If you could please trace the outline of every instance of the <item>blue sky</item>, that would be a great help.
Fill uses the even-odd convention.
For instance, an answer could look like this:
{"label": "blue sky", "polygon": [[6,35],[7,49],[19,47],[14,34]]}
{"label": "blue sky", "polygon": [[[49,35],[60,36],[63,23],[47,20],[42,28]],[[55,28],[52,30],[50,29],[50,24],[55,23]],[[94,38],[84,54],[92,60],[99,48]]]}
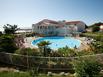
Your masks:
{"label": "blue sky", "polygon": [[32,24],[37,22],[43,19],[47,19],[58,20],[56,21],[61,20],[65,20],[70,21],[75,20],[79,20],[83,21],[88,25],[92,24],[96,22],[102,22],[103,20],[103,0],[0,0],[0,27],[1,27],[5,24],[9,23],[10,24],[16,24],[20,27],[31,27]]}

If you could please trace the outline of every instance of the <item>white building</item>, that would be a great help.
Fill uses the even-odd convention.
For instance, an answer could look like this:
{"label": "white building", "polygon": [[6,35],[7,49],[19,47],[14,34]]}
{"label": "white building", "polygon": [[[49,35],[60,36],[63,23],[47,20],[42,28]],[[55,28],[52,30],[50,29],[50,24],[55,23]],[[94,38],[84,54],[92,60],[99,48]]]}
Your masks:
{"label": "white building", "polygon": [[28,33],[32,32],[32,29],[30,28],[20,28],[20,29],[15,32],[18,33]]}
{"label": "white building", "polygon": [[68,21],[70,22],[66,22],[66,25],[70,27],[72,28],[70,29],[74,29],[71,31],[83,32],[85,31],[86,25],[84,22],[80,21]]}
{"label": "white building", "polygon": [[70,34],[74,32],[84,32],[85,30],[85,23],[81,21],[75,21],[67,22],[63,21],[59,22],[61,21],[56,21],[45,19],[35,24],[32,24],[32,31],[35,33],[42,34],[48,36],[50,35],[51,37],[51,35],[56,36],[54,35],[58,36],[62,36]]}
{"label": "white building", "polygon": [[4,33],[2,32],[4,32],[4,28],[2,27],[0,27],[0,32]]}
{"label": "white building", "polygon": [[101,25],[100,26],[100,31],[103,31],[103,24]]}

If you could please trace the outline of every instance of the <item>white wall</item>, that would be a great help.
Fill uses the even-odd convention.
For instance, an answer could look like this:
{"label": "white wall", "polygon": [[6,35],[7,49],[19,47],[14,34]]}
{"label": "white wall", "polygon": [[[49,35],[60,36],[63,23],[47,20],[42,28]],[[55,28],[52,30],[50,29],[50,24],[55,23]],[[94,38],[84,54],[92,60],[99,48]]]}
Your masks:
{"label": "white wall", "polygon": [[85,23],[81,22],[75,25],[77,26],[79,32],[81,32],[85,31]]}
{"label": "white wall", "polygon": [[[64,25],[64,27],[59,27],[59,28],[56,28],[56,25],[53,24],[48,24],[48,26],[54,26],[53,29],[45,29],[45,28],[42,28],[42,29],[38,28],[38,26],[41,26],[41,25],[34,24],[32,25],[32,31],[36,33],[45,34],[46,31],[48,33],[49,31],[53,31],[55,35],[55,33],[58,33],[58,35],[61,35],[62,36],[77,31],[77,32],[82,32],[85,31],[85,23],[84,22],[81,22],[77,24],[72,24],[72,25]],[[71,27],[73,28],[71,29]],[[70,26],[72,26],[70,27]],[[42,25],[43,26],[43,25]]]}

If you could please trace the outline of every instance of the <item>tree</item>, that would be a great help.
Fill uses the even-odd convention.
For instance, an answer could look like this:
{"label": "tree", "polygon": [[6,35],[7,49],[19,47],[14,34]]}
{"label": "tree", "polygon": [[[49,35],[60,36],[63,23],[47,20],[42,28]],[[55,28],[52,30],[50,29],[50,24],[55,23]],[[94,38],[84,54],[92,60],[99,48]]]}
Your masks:
{"label": "tree", "polygon": [[4,28],[3,26],[5,34],[13,34],[20,28],[17,28],[17,25],[13,25],[8,24],[4,25]]}
{"label": "tree", "polygon": [[48,45],[52,44],[48,41],[41,41],[41,42],[37,44],[40,49],[41,53],[43,49],[43,54],[44,56],[48,56],[48,54],[49,54],[51,50],[48,46]]}
{"label": "tree", "polygon": [[100,29],[100,25],[102,25],[103,23],[99,22],[97,23],[96,23],[90,26],[89,28],[92,28],[92,32],[98,32]]}
{"label": "tree", "polygon": [[96,25],[96,26],[93,27],[92,32],[98,32],[100,29],[100,27]]}

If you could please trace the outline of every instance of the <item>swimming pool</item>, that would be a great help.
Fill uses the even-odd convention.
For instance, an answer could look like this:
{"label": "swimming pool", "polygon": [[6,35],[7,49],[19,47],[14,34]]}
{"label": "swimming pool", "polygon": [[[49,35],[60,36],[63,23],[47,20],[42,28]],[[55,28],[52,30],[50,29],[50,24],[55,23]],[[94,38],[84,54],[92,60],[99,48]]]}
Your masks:
{"label": "swimming pool", "polygon": [[61,48],[67,46],[70,48],[78,47],[77,48],[80,46],[81,42],[80,40],[70,37],[42,37],[44,38],[39,38],[35,40],[32,41],[32,45],[35,45],[37,48],[37,44],[42,41],[49,41],[51,44],[49,46],[51,49],[58,50],[56,49]]}

